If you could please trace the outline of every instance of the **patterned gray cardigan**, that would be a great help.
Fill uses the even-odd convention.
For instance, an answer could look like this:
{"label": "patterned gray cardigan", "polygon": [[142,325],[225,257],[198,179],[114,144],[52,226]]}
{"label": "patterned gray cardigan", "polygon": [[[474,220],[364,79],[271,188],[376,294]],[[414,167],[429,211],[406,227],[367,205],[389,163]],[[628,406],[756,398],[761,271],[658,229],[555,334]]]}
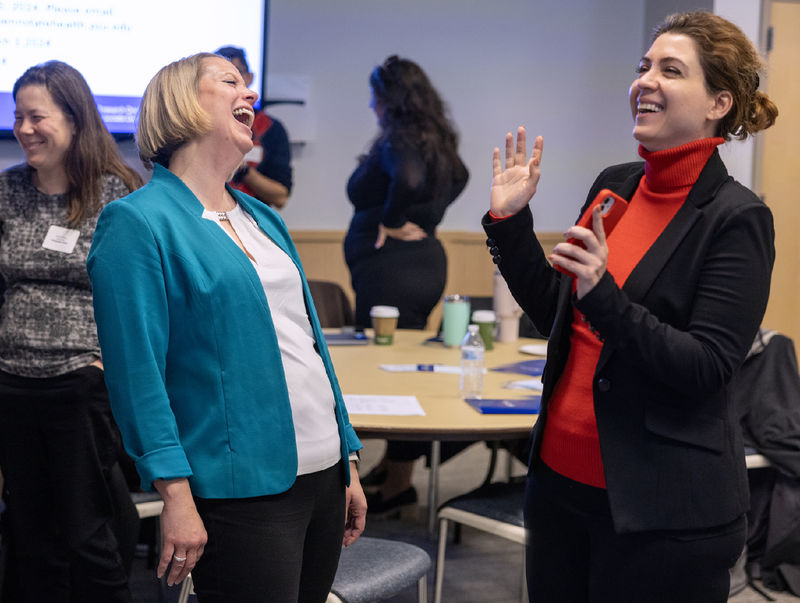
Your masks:
{"label": "patterned gray cardigan", "polygon": [[[0,309],[0,370],[19,376],[43,378],[61,375],[90,364],[100,357],[93,312],[91,288],[85,264],[99,212],[87,218],[76,228],[67,223],[67,195],[47,195],[32,186],[32,169],[23,164],[10,168],[0,174],[0,279],[5,283],[4,300]],[[105,175],[101,194],[101,209],[109,202],[131,192],[117,176]]]}

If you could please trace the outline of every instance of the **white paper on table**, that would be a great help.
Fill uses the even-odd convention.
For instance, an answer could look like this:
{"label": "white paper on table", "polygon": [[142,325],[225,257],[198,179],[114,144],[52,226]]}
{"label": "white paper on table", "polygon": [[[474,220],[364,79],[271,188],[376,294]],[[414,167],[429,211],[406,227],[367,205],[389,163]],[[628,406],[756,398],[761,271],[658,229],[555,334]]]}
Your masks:
{"label": "white paper on table", "polygon": [[543,386],[541,381],[538,377],[534,379],[519,380],[506,383],[504,387],[508,389],[527,389],[537,391],[543,391]]}
{"label": "white paper on table", "polygon": [[424,416],[425,413],[415,396],[364,395],[359,395],[345,394],[343,397],[348,413],[355,414],[387,415],[406,416],[415,415]]}

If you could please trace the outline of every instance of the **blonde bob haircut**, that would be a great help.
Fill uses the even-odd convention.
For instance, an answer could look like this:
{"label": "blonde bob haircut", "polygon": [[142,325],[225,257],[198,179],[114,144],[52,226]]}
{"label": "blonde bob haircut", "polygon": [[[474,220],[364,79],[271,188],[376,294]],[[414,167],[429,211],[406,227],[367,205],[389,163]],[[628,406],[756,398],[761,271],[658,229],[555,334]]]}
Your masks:
{"label": "blonde bob haircut", "polygon": [[140,157],[145,167],[152,169],[154,162],[168,168],[172,154],[185,143],[210,131],[211,127],[210,118],[200,106],[198,96],[198,84],[204,68],[203,63],[206,58],[219,58],[212,53],[199,53],[166,65],[152,78],[143,95],[138,115],[137,141]]}

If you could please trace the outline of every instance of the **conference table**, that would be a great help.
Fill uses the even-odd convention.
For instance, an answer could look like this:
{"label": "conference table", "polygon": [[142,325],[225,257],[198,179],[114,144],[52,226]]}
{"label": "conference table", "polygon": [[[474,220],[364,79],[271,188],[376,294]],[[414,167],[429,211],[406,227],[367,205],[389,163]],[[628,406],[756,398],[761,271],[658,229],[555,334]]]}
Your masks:
{"label": "conference table", "polygon": [[[393,345],[376,345],[370,341],[367,345],[333,345],[329,348],[342,390],[345,395],[397,396],[402,395],[416,396],[425,415],[350,414],[350,419],[359,437],[401,440],[426,440],[432,442],[429,478],[427,527],[430,534],[434,534],[436,522],[438,478],[441,441],[474,441],[525,438],[538,416],[534,414],[483,414],[464,401],[459,393],[459,375],[454,372],[435,372],[427,371],[391,372],[381,369],[379,365],[442,365],[446,367],[458,367],[460,363],[460,349],[444,347],[440,341],[430,341],[432,333],[420,331],[400,330],[395,333]],[[503,388],[509,381],[529,379],[523,374],[487,370],[484,376],[483,398],[526,398],[538,392]],[[486,369],[535,358],[519,351],[522,345],[545,347],[542,340],[520,339],[512,343],[495,342],[494,349],[485,353]]]}

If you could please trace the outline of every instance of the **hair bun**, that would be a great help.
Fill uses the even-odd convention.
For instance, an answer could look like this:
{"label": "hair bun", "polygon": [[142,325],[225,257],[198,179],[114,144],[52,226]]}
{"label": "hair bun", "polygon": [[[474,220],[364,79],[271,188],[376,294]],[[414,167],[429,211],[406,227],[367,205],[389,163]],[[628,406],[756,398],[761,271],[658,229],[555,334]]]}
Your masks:
{"label": "hair bun", "polygon": [[749,117],[746,124],[744,126],[750,134],[766,129],[772,126],[775,122],[779,112],[775,104],[764,92],[757,90],[754,96]]}

